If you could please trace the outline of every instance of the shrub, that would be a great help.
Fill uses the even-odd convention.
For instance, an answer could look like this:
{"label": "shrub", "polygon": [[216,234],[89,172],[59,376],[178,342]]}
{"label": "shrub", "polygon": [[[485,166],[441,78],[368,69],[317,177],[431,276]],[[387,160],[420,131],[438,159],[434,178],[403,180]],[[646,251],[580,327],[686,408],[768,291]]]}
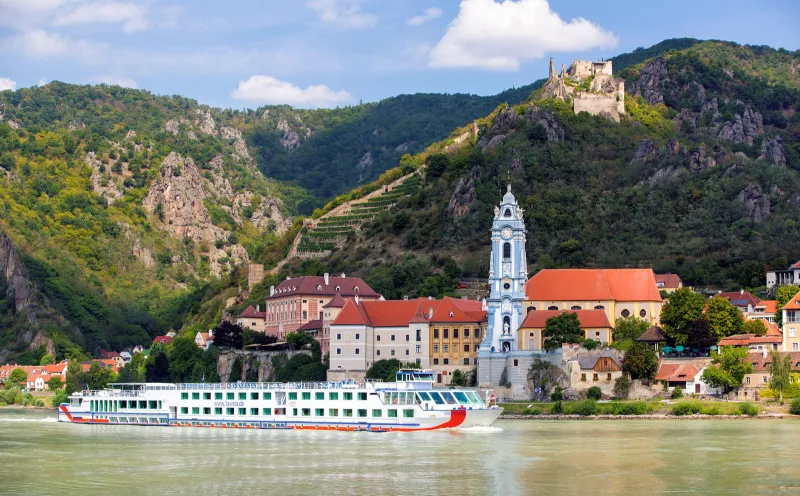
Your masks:
{"label": "shrub", "polygon": [[790,409],[790,413],[794,415],[800,415],[800,398],[796,398],[791,402]]}
{"label": "shrub", "polygon": [[525,415],[539,415],[543,412],[538,408],[525,408],[522,413]]}
{"label": "shrub", "polygon": [[752,403],[745,402],[740,404],[739,404],[738,408],[739,412],[743,415],[752,416],[756,416],[759,414],[760,410],[758,406]]}
{"label": "shrub", "polygon": [[593,400],[586,400],[577,402],[571,406],[569,413],[584,416],[589,416],[596,415],[598,411],[597,403]]}
{"label": "shrub", "polygon": [[619,376],[615,381],[614,388],[613,392],[615,397],[621,399],[627,399],[630,393],[631,383],[630,379],[626,376]]}
{"label": "shrub", "polygon": [[703,405],[701,409],[700,413],[704,415],[720,415],[723,413],[718,405]]}
{"label": "shrub", "polygon": [[561,401],[556,401],[552,408],[551,409],[551,413],[554,414],[562,414],[564,413],[564,409]]}
{"label": "shrub", "polygon": [[628,403],[613,402],[610,404],[609,413],[616,415],[645,415],[652,412],[652,408],[646,401],[640,401],[636,402]]}
{"label": "shrub", "polygon": [[551,401],[559,402],[563,400],[563,392],[562,388],[560,386],[556,386],[550,396]]}
{"label": "shrub", "polygon": [[600,400],[602,397],[602,392],[599,386],[594,386],[590,388],[589,388],[587,392],[587,398],[589,399],[596,400]]}
{"label": "shrub", "polygon": [[672,394],[672,399],[678,399],[683,397],[683,393],[682,389],[678,386],[677,386],[673,389]]}
{"label": "shrub", "polygon": [[683,416],[697,414],[701,412],[702,406],[699,402],[684,402],[675,405],[672,409],[672,414],[678,416]]}

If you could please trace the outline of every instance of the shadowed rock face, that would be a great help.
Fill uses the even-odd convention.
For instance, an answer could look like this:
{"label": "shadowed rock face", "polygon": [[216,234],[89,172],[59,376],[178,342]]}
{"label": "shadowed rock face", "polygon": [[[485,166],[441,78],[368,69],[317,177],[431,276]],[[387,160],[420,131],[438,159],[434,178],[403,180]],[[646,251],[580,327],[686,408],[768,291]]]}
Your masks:
{"label": "shadowed rock face", "polygon": [[660,89],[662,81],[667,78],[667,61],[662,57],[658,57],[645,65],[641,70],[639,79],[630,85],[630,92],[635,95],[641,95],[648,103],[652,104],[663,103],[664,99]]}
{"label": "shadowed rock face", "polygon": [[781,136],[777,136],[768,140],[765,139],[762,145],[761,152],[759,156],[759,159],[765,160],[775,165],[781,166],[785,166],[787,162],[783,145],[783,140]]}
{"label": "shadowed rock face", "polygon": [[473,179],[465,180],[465,178],[461,178],[452,195],[448,207],[448,212],[455,217],[460,217],[466,215],[472,205],[476,201],[477,196]]}
{"label": "shadowed rock face", "polygon": [[744,204],[747,217],[756,222],[760,222],[769,218],[771,206],[769,196],[762,193],[760,186],[756,184],[750,184],[738,195],[738,200]]}
{"label": "shadowed rock face", "polygon": [[629,163],[645,162],[652,158],[656,155],[656,149],[655,145],[651,140],[645,139],[640,142],[637,146]]}
{"label": "shadowed rock face", "polygon": [[8,285],[6,296],[14,296],[16,312],[22,312],[31,308],[34,302],[33,287],[28,278],[29,277],[27,269],[21,261],[13,244],[6,234],[2,233],[0,236],[0,269]]}
{"label": "shadowed rock face", "polygon": [[762,115],[758,112],[754,111],[751,107],[746,106],[742,114],[736,114],[734,122],[725,122],[722,126],[717,136],[718,141],[727,141],[734,144],[745,143],[752,145],[756,137],[763,135],[763,120]]}

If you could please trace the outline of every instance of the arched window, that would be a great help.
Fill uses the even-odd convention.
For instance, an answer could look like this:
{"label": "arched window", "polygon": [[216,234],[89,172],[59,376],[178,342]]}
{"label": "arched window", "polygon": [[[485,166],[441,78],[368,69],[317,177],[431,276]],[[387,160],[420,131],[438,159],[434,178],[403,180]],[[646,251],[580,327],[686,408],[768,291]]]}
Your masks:
{"label": "arched window", "polygon": [[510,208],[507,208],[504,213],[504,217],[509,218],[512,216]]}
{"label": "arched window", "polygon": [[549,305],[548,310],[558,310],[560,309],[556,306],[550,306]]}
{"label": "arched window", "polygon": [[645,309],[641,309],[639,313],[641,318],[646,318],[647,314],[646,310]]}
{"label": "arched window", "polygon": [[535,311],[536,309],[536,308],[532,306],[528,306],[530,307],[527,307],[527,312],[525,313],[530,313],[531,311]]}
{"label": "arched window", "polygon": [[511,257],[511,247],[510,243],[504,243],[503,248],[503,258],[506,259],[510,259]]}
{"label": "arched window", "polygon": [[341,290],[340,286],[338,286],[335,288],[336,292],[340,292],[340,288]]}
{"label": "arched window", "polygon": [[626,318],[630,316],[630,314],[629,310],[625,309],[623,311],[622,309],[621,316],[625,318]]}
{"label": "arched window", "polygon": [[571,307],[571,310],[582,310],[582,307],[579,305],[575,305]]}
{"label": "arched window", "polygon": [[605,310],[605,307],[602,305],[598,305],[593,308],[596,310]]}
{"label": "arched window", "polygon": [[359,292],[359,287],[357,286],[354,287],[354,292],[357,293]]}

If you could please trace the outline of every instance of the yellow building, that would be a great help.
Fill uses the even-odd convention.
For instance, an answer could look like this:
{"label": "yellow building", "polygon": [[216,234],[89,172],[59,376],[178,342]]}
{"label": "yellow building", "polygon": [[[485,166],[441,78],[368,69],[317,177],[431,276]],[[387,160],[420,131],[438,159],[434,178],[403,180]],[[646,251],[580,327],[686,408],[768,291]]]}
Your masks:
{"label": "yellow building", "polygon": [[[519,350],[542,350],[544,338],[543,333],[547,320],[565,312],[561,310],[536,310],[528,313],[517,333]],[[604,311],[600,310],[576,310],[569,312],[577,314],[584,339],[589,339],[597,341],[603,344],[609,344],[612,340],[612,328]]]}
{"label": "yellow building", "polygon": [[593,310],[603,310],[612,328],[618,318],[634,316],[644,320],[653,326],[659,324],[661,308],[663,303],[657,287],[654,274],[651,269],[544,269],[528,280],[525,286],[526,299],[524,303],[526,312],[536,311]]}
{"label": "yellow building", "polygon": [[480,301],[472,300],[462,300],[445,297],[442,301],[431,307],[432,312],[430,316],[430,361],[431,367],[436,373],[437,382],[444,385],[449,384],[454,371],[458,369],[465,373],[473,372],[477,364],[477,351],[487,327],[487,313]]}

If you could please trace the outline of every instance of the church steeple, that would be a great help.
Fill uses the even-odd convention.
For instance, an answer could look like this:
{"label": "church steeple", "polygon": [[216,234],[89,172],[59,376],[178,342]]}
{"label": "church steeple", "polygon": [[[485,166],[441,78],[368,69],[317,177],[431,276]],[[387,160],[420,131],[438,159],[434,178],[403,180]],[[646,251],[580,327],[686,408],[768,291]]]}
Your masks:
{"label": "church steeple", "polygon": [[500,352],[510,352],[517,348],[516,332],[523,319],[522,304],[524,297],[524,286],[527,279],[527,267],[525,251],[526,239],[526,232],[523,219],[523,210],[518,204],[509,184],[501,202],[496,208],[491,231],[492,250],[491,254],[489,279],[490,295],[487,301],[489,322],[487,334],[481,346],[481,351]]}

